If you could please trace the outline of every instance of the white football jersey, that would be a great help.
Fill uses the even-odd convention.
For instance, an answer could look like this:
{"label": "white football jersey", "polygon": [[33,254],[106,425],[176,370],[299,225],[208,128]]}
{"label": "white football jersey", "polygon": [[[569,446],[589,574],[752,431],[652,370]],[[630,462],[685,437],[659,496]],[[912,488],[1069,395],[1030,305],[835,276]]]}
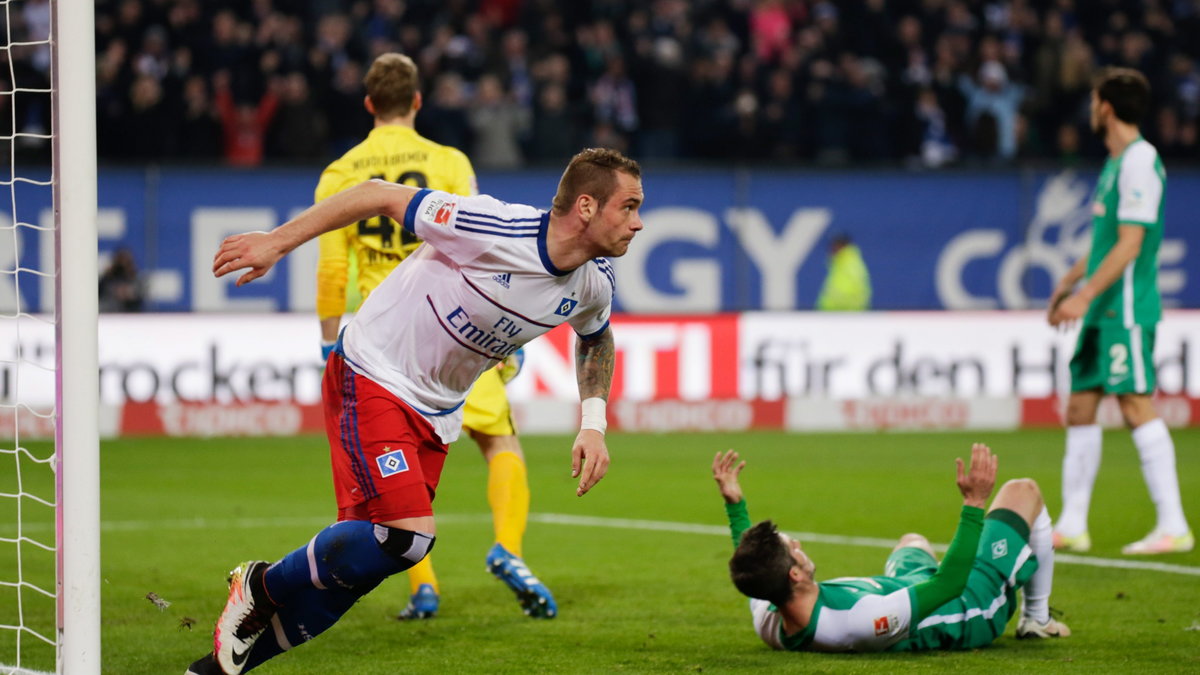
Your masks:
{"label": "white football jersey", "polygon": [[430,420],[443,442],[453,442],[461,431],[463,398],[480,374],[534,338],[567,321],[583,338],[599,334],[608,327],[614,288],[612,267],[607,259],[597,258],[569,272],[556,269],[550,260],[545,246],[550,214],[530,206],[504,203],[486,195],[467,197],[422,188],[412,199],[402,225],[425,242],[376,287],[344,330],[341,346],[351,369],[381,385]]}

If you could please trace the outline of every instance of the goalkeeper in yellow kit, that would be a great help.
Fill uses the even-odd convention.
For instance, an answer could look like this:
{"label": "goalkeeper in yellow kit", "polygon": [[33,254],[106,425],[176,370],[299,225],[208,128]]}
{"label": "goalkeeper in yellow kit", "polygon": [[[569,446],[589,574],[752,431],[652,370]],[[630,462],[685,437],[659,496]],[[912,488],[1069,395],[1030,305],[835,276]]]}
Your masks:
{"label": "goalkeeper in yellow kit", "polygon": [[[432,142],[415,133],[414,120],[422,102],[416,66],[408,56],[389,52],[378,57],[367,72],[365,107],[374,118],[374,128],[365,140],[328,166],[322,174],[315,195],[316,202],[370,179],[379,179],[468,196],[477,193],[474,173],[468,158],[457,149]],[[463,427],[479,446],[488,465],[488,500],[492,512],[496,542],[487,555],[487,568],[515,592],[527,616],[553,619],[557,610],[552,594],[529,570],[521,558],[521,546],[529,509],[529,493],[525,463],[503,385],[520,369],[519,361],[508,361],[480,376],[465,400]],[[327,357],[337,338],[340,320],[347,305],[347,290],[351,257],[357,265],[357,285],[363,299],[421,242],[386,216],[357,222],[320,236],[317,275],[317,310],[321,324],[323,355]],[[409,604],[398,614],[401,619],[432,618],[439,605],[439,589],[429,556],[408,571],[412,593]]]}

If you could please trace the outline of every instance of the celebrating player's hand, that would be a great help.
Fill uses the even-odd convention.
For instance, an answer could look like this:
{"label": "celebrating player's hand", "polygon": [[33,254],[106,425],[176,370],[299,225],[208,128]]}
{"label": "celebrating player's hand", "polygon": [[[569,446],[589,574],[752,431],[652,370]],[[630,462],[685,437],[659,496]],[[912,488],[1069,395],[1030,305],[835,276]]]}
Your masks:
{"label": "celebrating player's hand", "polygon": [[248,272],[239,277],[236,282],[237,287],[243,285],[266,274],[275,263],[287,252],[276,243],[271,233],[265,232],[251,232],[228,237],[222,243],[214,259],[213,268],[214,276],[221,277],[236,270],[249,268]]}
{"label": "celebrating player's hand", "polygon": [[579,477],[577,496],[581,496],[587,493],[605,474],[610,461],[606,445],[604,434],[593,429],[582,429],[577,436],[572,451],[572,477]]}
{"label": "celebrating player's hand", "polygon": [[984,508],[995,484],[997,468],[997,459],[988,446],[981,443],[975,443],[972,447],[972,453],[969,469],[964,471],[964,461],[960,458],[956,458],[957,482],[958,487],[963,496],[965,505]]}
{"label": "celebrating player's hand", "polygon": [[718,451],[715,456],[712,465],[713,476],[726,503],[731,504],[736,504],[743,500],[743,494],[738,479],[740,473],[746,465],[745,461],[739,461],[739,455],[736,451],[729,449],[723,453]]}

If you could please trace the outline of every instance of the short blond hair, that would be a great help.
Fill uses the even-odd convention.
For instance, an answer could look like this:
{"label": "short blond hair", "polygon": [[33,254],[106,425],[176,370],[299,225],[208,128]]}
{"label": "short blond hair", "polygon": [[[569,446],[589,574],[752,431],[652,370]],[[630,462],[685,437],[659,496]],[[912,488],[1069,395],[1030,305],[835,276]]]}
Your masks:
{"label": "short blond hair", "polygon": [[364,78],[364,84],[375,111],[375,116],[382,119],[390,119],[406,115],[411,111],[416,94],[419,90],[419,79],[417,66],[410,57],[397,53],[385,53],[376,58]]}

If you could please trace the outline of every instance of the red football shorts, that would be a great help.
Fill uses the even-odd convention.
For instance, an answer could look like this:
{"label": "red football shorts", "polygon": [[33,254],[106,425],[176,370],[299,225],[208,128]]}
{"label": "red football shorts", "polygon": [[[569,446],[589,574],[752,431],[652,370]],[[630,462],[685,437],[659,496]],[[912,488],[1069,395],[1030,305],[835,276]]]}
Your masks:
{"label": "red football shorts", "polygon": [[398,519],[433,515],[432,503],[444,464],[448,448],[437,436],[431,424],[418,413],[380,385],[354,372],[339,354],[334,353],[328,358],[322,384],[325,424],[331,450],[333,479],[339,512],[338,520],[367,520],[376,523]]}

